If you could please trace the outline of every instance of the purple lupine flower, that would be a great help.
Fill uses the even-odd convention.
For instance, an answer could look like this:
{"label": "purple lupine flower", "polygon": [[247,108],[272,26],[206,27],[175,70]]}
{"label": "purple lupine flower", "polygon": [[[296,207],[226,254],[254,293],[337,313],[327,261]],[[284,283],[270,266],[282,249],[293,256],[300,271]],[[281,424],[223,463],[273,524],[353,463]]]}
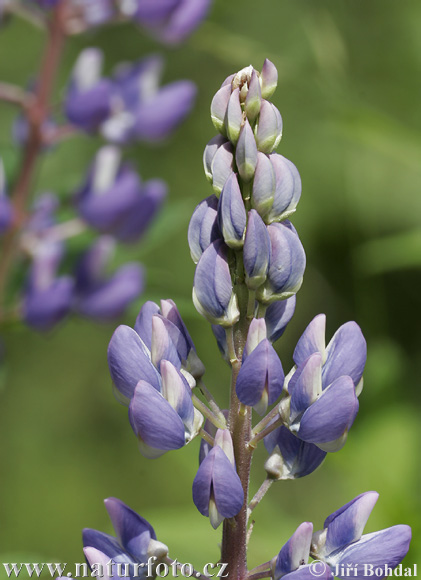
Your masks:
{"label": "purple lupine flower", "polygon": [[267,221],[267,217],[273,205],[275,192],[276,178],[272,164],[268,156],[259,151],[258,154],[255,176],[253,183],[251,201],[253,206],[264,220]]}
{"label": "purple lupine flower", "polygon": [[257,290],[266,280],[270,259],[271,247],[270,238],[266,227],[258,213],[252,209],[248,214],[248,220],[244,244],[243,257],[245,273],[246,274],[245,281],[248,288],[252,290]]}
{"label": "purple lupine flower", "polygon": [[347,570],[347,566],[352,566],[356,578],[361,579],[365,577],[365,565],[385,569],[384,576],[390,576],[391,572],[402,560],[408,552],[411,535],[411,528],[406,525],[398,525],[373,533],[362,535],[365,525],[378,498],[378,492],[371,491],[361,494],[332,514],[325,520],[324,530],[314,533],[312,543],[312,554],[324,562],[335,572],[335,576],[344,579],[347,575],[342,571]]}
{"label": "purple lupine flower", "polygon": [[269,456],[265,464],[265,469],[270,477],[279,480],[300,478],[310,474],[321,465],[327,454],[314,444],[303,441],[293,434],[285,426],[281,426],[274,430],[264,438],[264,443]]}
{"label": "purple lupine flower", "polygon": [[117,392],[117,396],[121,402],[128,405],[133,396],[136,386],[141,379],[153,386],[157,391],[161,391],[162,381],[158,368],[154,364],[153,360],[159,364],[162,359],[162,345],[165,345],[166,356],[178,369],[182,369],[190,384],[194,386],[194,379],[190,372],[198,379],[204,374],[204,367],[197,355],[191,338],[185,326],[173,301],[164,299],[161,303],[161,308],[153,302],[146,302],[140,311],[134,329],[122,324],[118,327],[111,338],[108,349],[108,362],[111,376]]}
{"label": "purple lupine flower", "polygon": [[57,324],[69,313],[73,297],[74,281],[70,276],[57,276],[57,270],[63,255],[63,248],[61,244],[51,243],[47,240],[38,245],[31,267],[23,298],[22,315],[26,324],[39,331],[46,331],[51,329]]}
{"label": "purple lupine flower", "polygon": [[228,249],[222,241],[218,240],[210,245],[203,253],[197,265],[194,279],[193,296],[193,301],[198,312],[211,322],[217,324],[228,327],[233,325],[238,319],[240,314],[238,309],[237,298],[234,292],[228,262]]}
{"label": "purple lupine flower", "polygon": [[220,135],[213,138],[205,147],[203,159],[205,175],[212,185],[215,195],[219,196],[227,180],[233,173],[234,159],[234,152],[231,143]]}
{"label": "purple lupine flower", "polygon": [[245,350],[246,357],[243,361],[236,381],[236,393],[241,403],[252,407],[262,416],[266,411],[268,406],[273,404],[280,396],[283,388],[284,374],[281,362],[276,352],[266,337],[266,327],[264,319],[253,319],[250,327]]}
{"label": "purple lupine flower", "polygon": [[159,87],[163,66],[163,60],[155,55],[144,59],[134,64],[123,64],[116,68],[113,78],[113,92],[111,102],[111,114],[101,126],[101,132],[106,139],[114,143],[123,144],[136,140],[157,141],[168,137],[185,118],[193,106],[196,94],[196,86],[190,81],[184,80],[175,82]]}
{"label": "purple lupine flower", "polygon": [[347,434],[355,419],[359,406],[354,384],[350,376],[340,376],[331,383],[323,388],[322,379],[322,357],[320,353],[316,352],[299,365],[287,384],[290,397],[281,403],[281,415],[291,431],[304,441],[318,445],[322,450],[334,452],[340,449],[345,443]]}
{"label": "purple lupine flower", "polygon": [[275,221],[280,221],[285,219],[295,212],[296,207],[299,201],[301,194],[301,179],[297,169],[293,163],[284,157],[273,152],[269,157],[275,176],[275,186],[273,203],[267,216],[268,223]]}
{"label": "purple lupine flower", "polygon": [[157,541],[155,531],[149,523],[120,500],[113,498],[108,498],[104,502],[115,531],[116,537],[93,529],[85,528],[82,536],[85,556],[90,566],[100,564],[104,565],[104,570],[108,570],[107,564],[113,564],[110,580],[118,577],[115,564],[126,565],[131,578],[143,579],[147,577],[148,569],[145,565],[151,555],[156,555],[156,564],[168,555],[168,548],[162,543]]}
{"label": "purple lupine flower", "polygon": [[236,471],[231,437],[228,430],[218,429],[215,438],[215,445],[203,458],[193,483],[193,500],[197,508],[202,515],[209,517],[212,526],[215,530],[224,519],[234,517],[241,509],[244,502],[244,494],[240,479]]}
{"label": "purple lupine flower", "polygon": [[158,457],[167,451],[181,448],[192,440],[198,433],[203,422],[203,416],[194,408],[191,397],[191,389],[186,379],[181,373],[170,361],[162,359],[159,366],[162,381],[160,391],[146,381],[140,380],[136,386],[133,397],[129,406],[129,417],[131,425],[139,440],[139,449],[144,456],[150,458]]}
{"label": "purple lupine flower", "polygon": [[[199,453],[199,466],[208,454],[211,451],[212,447],[208,442],[201,438]],[[212,437],[215,438],[218,428],[207,418],[203,426],[203,430],[207,433]],[[229,410],[225,409],[221,411],[227,421],[228,420]],[[224,432],[224,440],[228,439]]]}
{"label": "purple lupine flower", "polygon": [[238,182],[236,174],[232,173],[225,183],[220,196],[218,206],[218,217],[219,227],[226,245],[233,249],[240,249],[244,243],[244,238],[247,220],[247,216],[240,188]]}
{"label": "purple lupine flower", "polygon": [[73,68],[71,80],[67,92],[65,102],[65,112],[68,119],[72,123],[77,127],[88,132],[95,132],[110,114],[111,108],[112,84],[110,80],[101,76],[103,64],[103,53],[99,49],[91,48],[87,48],[81,52]]}
{"label": "purple lupine flower", "polygon": [[13,220],[13,209],[9,199],[7,196],[5,175],[3,163],[0,157],[0,235],[7,231],[11,225]]}
{"label": "purple lupine flower", "polygon": [[367,347],[365,339],[359,326],[353,321],[347,322],[338,329],[327,346],[325,344],[326,315],[320,314],[315,317],[307,327],[297,343],[293,356],[294,361],[297,366],[303,363],[311,355],[317,352],[322,356],[322,385],[324,389],[336,379],[343,375],[351,376],[358,396],[361,392],[363,384],[362,376],[367,356]]}
{"label": "purple lupine flower", "polygon": [[189,224],[188,233],[188,240],[192,259],[196,265],[201,256],[213,241],[222,238],[218,223],[217,217],[218,199],[215,195],[211,195],[200,203],[195,209]]}
{"label": "purple lupine flower", "polygon": [[254,177],[258,160],[258,153],[255,139],[248,119],[246,119],[244,124],[241,129],[236,149],[236,164],[241,178],[244,182],[248,182]]}
{"label": "purple lupine flower", "polygon": [[127,164],[121,164],[121,152],[113,146],[107,146],[100,149],[90,170],[83,186],[77,194],[76,201],[77,207],[82,218],[101,233],[111,234],[122,242],[135,242],[142,236],[160,208],[167,193],[166,185],[163,181],[155,179],[142,183],[136,171]]}
{"label": "purple lupine flower", "polygon": [[306,263],[305,253],[300,240],[295,230],[290,222],[284,222],[280,224],[276,223],[268,226],[268,231],[271,242],[271,254],[267,278],[266,282],[257,290],[257,299],[265,304],[278,300],[288,298],[297,292],[301,286]]}
{"label": "purple lupine flower", "polygon": [[282,578],[290,580],[310,580],[316,576],[325,580],[333,580],[333,574],[327,566],[320,573],[308,563],[313,526],[310,522],[303,522],[297,529],[292,536],[280,551],[277,557],[273,558],[272,563],[272,580],[279,580]]}
{"label": "purple lupine flower", "polygon": [[212,0],[135,0],[131,3],[126,0],[119,0],[123,14],[133,18],[153,35],[163,42],[170,44],[176,44],[181,42],[187,38],[200,24],[205,18],[209,10]]}
{"label": "purple lupine flower", "polygon": [[295,295],[285,300],[274,302],[267,308],[265,315],[265,320],[267,328],[267,332],[268,338],[272,343],[279,339],[283,334],[295,311],[296,301],[296,297]]}
{"label": "purple lupine flower", "polygon": [[125,264],[112,275],[107,277],[104,271],[109,260],[114,250],[115,242],[111,237],[102,236],[82,256],[77,266],[74,296],[74,307],[77,312],[83,315],[99,321],[111,320],[121,316],[129,304],[141,294],[144,284],[143,268],[136,263]]}

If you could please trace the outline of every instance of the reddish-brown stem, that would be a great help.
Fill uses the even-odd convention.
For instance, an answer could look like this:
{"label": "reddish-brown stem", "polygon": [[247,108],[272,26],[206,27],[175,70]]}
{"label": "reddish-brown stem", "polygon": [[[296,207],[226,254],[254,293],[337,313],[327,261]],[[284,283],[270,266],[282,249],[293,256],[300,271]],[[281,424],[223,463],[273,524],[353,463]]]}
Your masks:
{"label": "reddish-brown stem", "polygon": [[236,394],[236,384],[241,365],[241,361],[250,322],[247,318],[247,289],[243,283],[240,270],[242,262],[242,255],[237,258],[237,282],[236,289],[241,315],[239,322],[235,325],[233,335],[233,356],[231,362],[232,368],[231,391],[231,399],[229,419],[229,427],[232,436],[237,472],[242,484],[244,493],[244,501],[242,509],[235,517],[229,520],[224,520],[221,557],[221,561],[228,564],[227,569],[229,580],[244,580],[247,575],[247,532],[249,479],[253,449],[249,448],[247,444],[251,436],[251,408],[241,405]]}
{"label": "reddish-brown stem", "polygon": [[37,90],[25,110],[29,130],[28,139],[24,147],[20,171],[11,196],[14,213],[14,223],[4,240],[0,265],[0,320],[3,314],[5,305],[5,295],[9,274],[17,247],[16,240],[21,227],[25,220],[26,214],[25,209],[37,161],[43,145],[42,128],[49,114],[51,97],[54,81],[58,68],[65,40],[65,20],[66,2],[62,0],[52,14],[48,29],[48,38],[38,78]]}

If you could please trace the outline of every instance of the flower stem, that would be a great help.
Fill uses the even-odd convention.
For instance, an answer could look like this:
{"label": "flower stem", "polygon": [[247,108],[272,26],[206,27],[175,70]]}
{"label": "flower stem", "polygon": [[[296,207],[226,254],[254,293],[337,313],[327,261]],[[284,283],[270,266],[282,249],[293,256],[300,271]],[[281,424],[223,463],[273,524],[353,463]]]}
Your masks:
{"label": "flower stem", "polygon": [[266,478],[263,482],[261,486],[251,501],[250,501],[248,509],[248,516],[251,516],[250,515],[255,508],[260,502],[263,498],[271,486],[274,480],[274,479],[270,478]]}
{"label": "flower stem", "polygon": [[227,425],[224,416],[221,421],[195,394],[192,394],[192,401],[195,407],[215,426],[220,429],[226,429]]}
{"label": "flower stem", "polygon": [[198,385],[198,387],[203,395],[207,400],[214,414],[218,417],[221,422],[225,421],[225,417],[216,401],[210,392],[205,385],[202,379],[201,379]]}
{"label": "flower stem", "polygon": [[213,447],[215,442],[213,437],[202,428],[201,428],[198,433],[200,437],[202,437],[207,443]]}
{"label": "flower stem", "polygon": [[259,433],[258,433],[249,440],[248,445],[251,449],[256,447],[258,442],[262,440],[267,435],[282,425],[283,425],[283,421],[281,417],[279,417],[279,418],[269,425]]}

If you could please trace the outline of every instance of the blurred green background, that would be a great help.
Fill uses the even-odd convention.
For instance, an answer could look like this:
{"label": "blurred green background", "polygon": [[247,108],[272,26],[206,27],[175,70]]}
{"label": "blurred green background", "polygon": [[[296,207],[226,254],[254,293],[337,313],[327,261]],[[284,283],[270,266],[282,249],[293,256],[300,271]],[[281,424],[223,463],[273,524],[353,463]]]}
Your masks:
{"label": "blurred green background", "polygon": [[[225,76],[251,63],[259,70],[266,56],[279,68],[279,84],[273,100],[284,118],[284,136],[278,151],[296,163],[303,180],[303,195],[294,221],[306,249],[308,264],[295,315],[278,347],[285,370],[290,370],[293,346],[312,317],[322,311],[328,315],[328,339],[345,320],[356,319],[367,338],[369,354],[358,416],[343,451],[329,455],[321,468],[304,480],[275,484],[255,513],[256,523],[249,552],[251,567],[273,557],[302,520],[312,521],[319,530],[326,516],[364,490],[377,490],[381,496],[367,526],[368,532],[403,522],[412,525],[414,538],[405,565],[421,564],[420,519],[420,376],[421,184],[421,34],[421,3],[416,0],[236,0],[215,0],[210,17],[188,42],[176,49],[165,49],[130,25],[103,29],[68,41],[57,87],[58,101],[76,56],[83,46],[99,46],[105,51],[107,71],[120,60],[134,60],[154,50],[166,55],[165,81],[187,77],[198,83],[199,95],[194,112],[169,141],[154,147],[139,145],[126,151],[145,179],[160,176],[169,183],[170,195],[164,213],[141,245],[120,250],[118,260],[137,259],[146,265],[148,276],[147,294],[134,305],[124,321],[131,326],[144,299],[173,298],[178,304],[207,368],[205,383],[225,406],[229,381],[228,367],[221,362],[208,324],[196,313],[190,301],[194,270],[186,240],[187,225],[194,206],[212,191],[201,170],[204,144],[215,134],[209,115],[210,100]],[[218,558],[219,531],[213,531],[191,502],[191,486],[197,467],[198,442],[151,462],[140,455],[124,409],[113,399],[105,352],[115,324],[100,326],[74,318],[46,337],[17,326],[3,331],[5,359],[2,369],[0,443],[0,562],[67,562],[71,572],[73,562],[82,561],[81,528],[90,527],[112,533],[102,499],[113,495],[123,500],[153,524],[160,540],[169,545],[172,557],[199,567]],[[68,197],[75,190],[100,140],[81,137],[67,142],[42,159],[35,191],[51,190]],[[0,79],[24,85],[36,69],[43,43],[42,33],[17,20],[0,30]],[[11,143],[10,128],[16,111],[0,103],[0,149],[11,175],[19,160]],[[264,450],[258,450],[253,463],[253,493],[263,480]]]}

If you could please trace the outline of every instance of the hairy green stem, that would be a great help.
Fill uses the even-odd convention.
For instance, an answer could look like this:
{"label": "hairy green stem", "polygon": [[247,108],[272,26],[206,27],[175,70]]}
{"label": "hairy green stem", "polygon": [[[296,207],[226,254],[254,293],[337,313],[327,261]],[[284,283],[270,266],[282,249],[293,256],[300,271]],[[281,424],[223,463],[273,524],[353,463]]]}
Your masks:
{"label": "hairy green stem", "polygon": [[213,425],[220,429],[226,429],[227,426],[225,418],[222,415],[222,421],[194,394],[192,394],[192,401],[195,408],[199,410]]}
{"label": "hairy green stem", "polygon": [[248,509],[248,516],[250,517],[251,513],[260,502],[263,498],[271,486],[274,481],[274,479],[270,478],[266,478],[263,482],[261,486],[251,501],[250,501]]}

